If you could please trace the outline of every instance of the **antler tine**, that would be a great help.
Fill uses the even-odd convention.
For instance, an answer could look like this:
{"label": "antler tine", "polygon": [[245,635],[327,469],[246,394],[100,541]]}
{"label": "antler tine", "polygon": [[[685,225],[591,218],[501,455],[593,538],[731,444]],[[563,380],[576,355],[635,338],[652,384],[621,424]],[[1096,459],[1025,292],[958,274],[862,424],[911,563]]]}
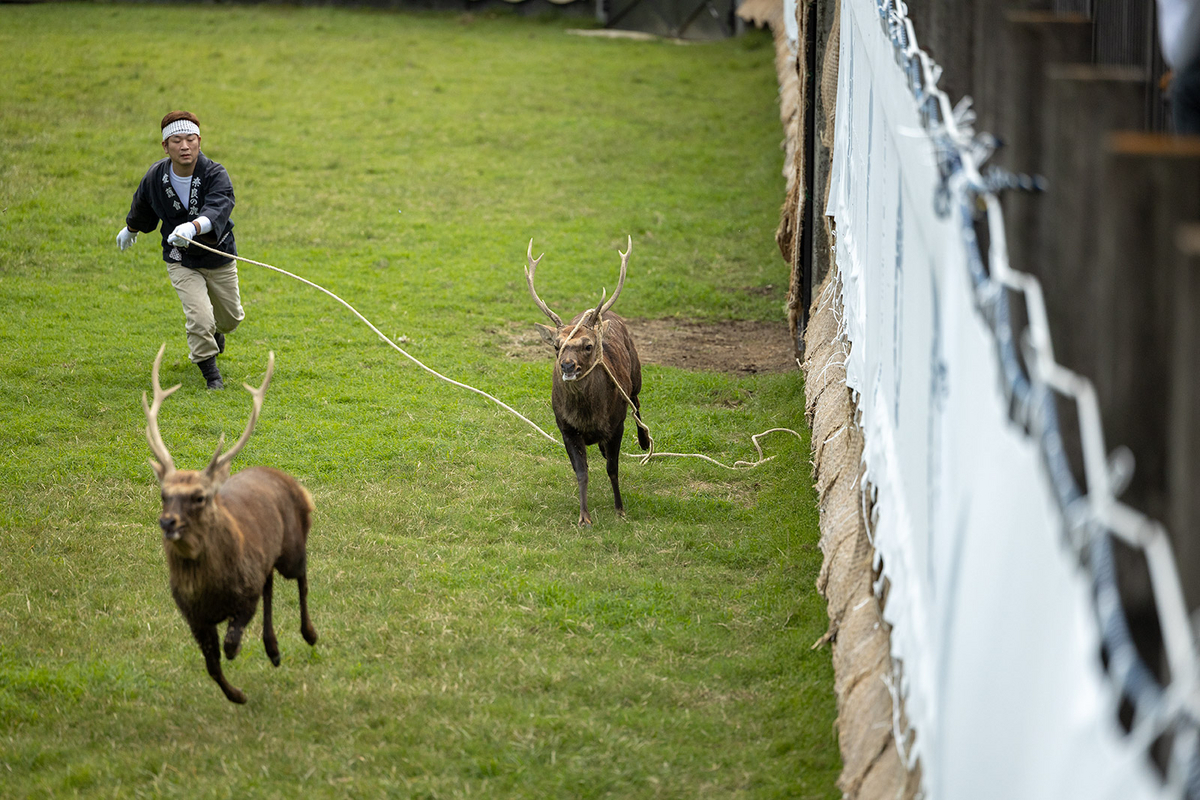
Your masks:
{"label": "antler tine", "polygon": [[274,353],[270,350],[266,375],[260,387],[257,389],[244,382],[243,387],[253,396],[253,409],[247,425],[241,436],[225,454],[221,455],[221,442],[214,454],[210,469],[221,469],[226,468],[245,445],[253,432],[262,407],[264,396],[273,374],[274,366]]}
{"label": "antler tine", "polygon": [[600,306],[595,318],[598,321],[602,319],[602,315],[612,307],[622,290],[627,271],[627,264],[629,255],[632,249],[632,242],[631,235],[627,235],[628,239],[627,249],[624,253],[618,250],[621,256],[621,264],[618,284],[611,298]]}
{"label": "antler tine", "polygon": [[561,318],[546,305],[540,298],[534,288],[534,274],[537,267],[544,255],[544,253],[535,260],[532,256],[532,245],[533,239],[531,239],[527,250],[527,259],[528,263],[525,269],[528,288],[537,306],[554,322],[557,327],[562,327],[563,324]]}
{"label": "antler tine", "polygon": [[584,313],[589,314],[585,318],[590,328],[594,327],[600,323],[601,319],[600,315],[604,312],[606,293],[606,289],[602,287],[602,294],[600,302],[593,308]]}
{"label": "antler tine", "polygon": [[148,442],[153,454],[164,469],[163,475],[174,471],[173,460],[161,437],[157,419],[163,400],[179,389],[182,384],[178,384],[164,391],[161,386],[159,376],[161,361],[165,351],[165,343],[162,343],[152,366],[153,402],[148,404],[145,390],[142,396],[142,403],[147,418],[146,435]]}

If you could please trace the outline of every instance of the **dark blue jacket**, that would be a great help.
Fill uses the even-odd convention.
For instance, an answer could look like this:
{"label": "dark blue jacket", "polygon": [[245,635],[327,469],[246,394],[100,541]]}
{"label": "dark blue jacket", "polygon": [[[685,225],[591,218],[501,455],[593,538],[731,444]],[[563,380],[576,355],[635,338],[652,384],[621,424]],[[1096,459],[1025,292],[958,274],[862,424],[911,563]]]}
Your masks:
{"label": "dark blue jacket", "polygon": [[[189,198],[178,198],[169,179],[170,160],[165,158],[155,163],[144,176],[135,192],[125,225],[132,231],[150,233],[162,222],[161,234],[164,261],[192,268],[211,268],[223,266],[237,253],[233,232],[234,224],[230,218],[235,203],[233,187],[227,172],[223,166],[200,153],[191,180],[191,189]],[[178,225],[204,215],[213,223],[210,233],[196,235],[195,240],[228,254],[221,256],[197,247],[177,247],[168,243],[168,237]]]}

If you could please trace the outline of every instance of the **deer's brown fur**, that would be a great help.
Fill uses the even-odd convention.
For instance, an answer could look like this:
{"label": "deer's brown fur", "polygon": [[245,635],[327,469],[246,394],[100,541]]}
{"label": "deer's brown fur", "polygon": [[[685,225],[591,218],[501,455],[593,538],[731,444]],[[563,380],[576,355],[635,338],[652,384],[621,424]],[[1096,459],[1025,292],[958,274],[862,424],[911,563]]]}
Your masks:
{"label": "deer's brown fur", "polygon": [[310,494],[290,475],[269,467],[251,467],[230,477],[228,466],[252,433],[273,369],[273,353],[261,388],[246,387],[254,397],[254,409],[246,431],[230,451],[222,455],[223,438],[205,470],[177,470],[158,433],[157,414],[163,400],[178,388],[162,391],[157,375],[165,345],[153,365],[154,404],[146,404],[147,438],[158,461],[150,461],[161,486],[162,508],[159,518],[172,595],[202,651],[208,672],[231,702],[245,703],[245,693],[229,684],[221,670],[217,624],[228,622],[224,643],[225,657],[232,659],[238,654],[244,629],[256,612],[260,596],[263,601],[263,640],[266,653],[276,667],[281,661],[272,618],[273,572],[298,582],[302,636],[311,646],[318,639],[307,609],[306,544],[314,507]]}
{"label": "deer's brown fur", "polygon": [[[606,469],[613,489],[616,512],[623,517],[625,512],[619,486],[620,449],[628,410],[627,395],[635,410],[640,415],[641,366],[634,342],[623,320],[609,311],[623,287],[631,241],[622,256],[620,279],[612,298],[578,315],[566,325],[538,296],[533,285],[534,272],[541,259],[532,259],[532,240],[528,249],[527,282],[536,304],[555,323],[555,327],[538,324],[537,328],[544,339],[554,346],[556,355],[552,386],[552,406],[578,485],[580,510],[578,524],[591,525],[587,502],[588,481],[586,447],[595,443],[606,460]],[[650,448],[649,432],[638,426],[638,441],[643,450]]]}

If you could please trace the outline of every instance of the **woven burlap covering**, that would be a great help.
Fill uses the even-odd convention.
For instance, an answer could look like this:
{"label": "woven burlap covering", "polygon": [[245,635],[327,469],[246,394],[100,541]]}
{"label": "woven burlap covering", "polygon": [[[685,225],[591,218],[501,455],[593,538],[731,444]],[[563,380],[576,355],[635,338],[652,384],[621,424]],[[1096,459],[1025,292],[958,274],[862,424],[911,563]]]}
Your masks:
{"label": "woven burlap covering", "polygon": [[[831,642],[843,769],[838,785],[848,800],[909,799],[919,791],[920,769],[907,770],[901,749],[907,752],[914,738],[911,732],[904,733],[898,749],[895,731],[908,731],[901,709],[895,708],[893,687],[899,683],[899,667],[890,657],[889,626],[884,622],[873,569],[874,552],[865,523],[867,488],[862,485],[863,434],[856,424],[857,411],[846,383],[845,362],[850,347],[841,332],[838,275],[834,264],[821,287],[815,290],[805,337],[806,412],[812,433],[814,476],[820,511],[820,545],[824,558],[816,585],[828,603],[829,630],[819,643]],[[746,21],[771,28],[775,42],[786,186],[776,241],[791,273],[787,308],[794,342],[801,311],[800,227],[804,205],[804,100],[809,76],[805,71],[808,10],[812,2],[831,2],[835,16],[824,53],[819,55],[822,107],[826,122],[818,134],[826,148],[833,147],[839,56],[840,23],[837,0],[797,0],[798,52],[791,48],[785,34],[782,0],[746,0],[737,12]],[[827,203],[829,183],[820,190]]]}
{"label": "woven burlap covering", "polygon": [[[866,526],[862,465],[863,435],[856,423],[857,410],[845,382],[845,362],[850,348],[840,329],[840,295],[836,265],[815,295],[806,335],[806,410],[812,434],[814,477],[820,512],[820,547],[825,558],[816,585],[827,601],[830,630],[821,641],[831,641],[838,712],[839,743],[844,765],[838,784],[847,799],[914,798],[919,788],[919,770],[907,770],[896,745],[895,730],[908,730],[894,705],[891,687],[898,683],[897,668],[890,656],[889,628],[882,618],[882,606],[875,590],[874,553]],[[903,734],[905,750],[912,742],[911,734]]]}

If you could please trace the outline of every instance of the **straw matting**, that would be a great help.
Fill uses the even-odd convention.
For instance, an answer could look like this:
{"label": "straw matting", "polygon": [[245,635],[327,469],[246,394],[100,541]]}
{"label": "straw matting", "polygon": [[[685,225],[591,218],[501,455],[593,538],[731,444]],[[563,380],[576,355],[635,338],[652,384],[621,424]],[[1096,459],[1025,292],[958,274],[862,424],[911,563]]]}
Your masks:
{"label": "straw matting", "polygon": [[[839,278],[836,263],[814,294],[805,336],[806,411],[812,434],[814,477],[820,509],[820,545],[824,558],[816,586],[827,601],[830,628],[818,644],[831,643],[843,770],[838,785],[848,800],[913,799],[919,790],[920,768],[908,769],[901,751],[908,752],[914,737],[894,699],[900,667],[891,660],[889,630],[881,615],[886,591],[877,587],[873,550],[867,526],[869,488],[862,484],[863,435],[857,424],[857,410],[845,381],[845,362],[850,346],[841,332]],[[774,35],[780,96],[786,190],[776,241],[791,270],[787,313],[794,343],[801,309],[800,228],[804,207],[803,120],[806,81],[805,26],[810,0],[798,0],[799,52],[793,51],[785,36],[782,0],[745,0],[738,15],[757,26],[769,25]],[[840,22],[837,11],[824,54],[818,54],[825,126],[818,134],[826,147],[833,147]],[[829,183],[820,192],[828,201]]]}

